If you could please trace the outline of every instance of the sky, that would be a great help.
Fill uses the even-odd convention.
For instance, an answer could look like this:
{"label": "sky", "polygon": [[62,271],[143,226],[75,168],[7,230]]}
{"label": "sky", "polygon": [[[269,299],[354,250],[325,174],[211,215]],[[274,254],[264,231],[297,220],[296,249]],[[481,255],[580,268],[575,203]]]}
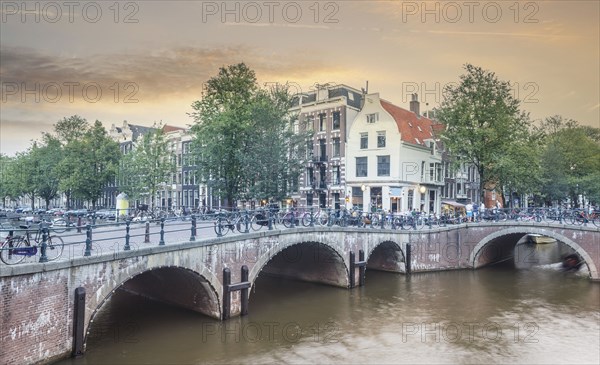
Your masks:
{"label": "sky", "polygon": [[514,94],[534,121],[557,115],[576,120],[581,124],[600,127],[600,1],[217,1],[2,1],[0,29],[0,153],[11,155],[25,150],[64,117],[79,115],[90,121],[100,120],[107,128],[124,122],[149,126],[159,122],[184,127],[193,124],[191,103],[201,98],[203,84],[223,67],[242,62],[254,70],[260,85],[287,84],[292,92],[308,92],[318,84],[342,84],[379,93],[382,98],[407,109],[411,93],[418,93],[422,112],[437,106],[443,100],[443,86],[458,82],[467,62],[492,71],[502,80],[512,82]]}

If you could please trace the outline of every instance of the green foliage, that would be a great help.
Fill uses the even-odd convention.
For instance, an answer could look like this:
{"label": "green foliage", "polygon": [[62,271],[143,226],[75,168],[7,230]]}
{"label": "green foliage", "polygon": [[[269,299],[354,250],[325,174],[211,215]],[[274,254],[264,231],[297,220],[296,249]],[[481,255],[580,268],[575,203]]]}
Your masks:
{"label": "green foliage", "polygon": [[482,200],[485,186],[507,186],[532,191],[531,174],[523,174],[521,164],[536,157],[536,152],[527,144],[530,143],[528,115],[520,110],[520,101],[514,98],[511,86],[509,82],[499,80],[493,72],[468,64],[464,66],[466,73],[461,75],[459,84],[445,88],[445,98],[436,114],[440,121],[447,125],[442,137],[445,144],[456,159],[456,163],[472,163],[478,170],[480,177]]}
{"label": "green foliage", "polygon": [[65,138],[64,157],[60,164],[61,180],[61,189],[74,197],[93,202],[91,206],[95,207],[97,200],[102,194],[104,188],[114,177],[117,171],[120,154],[119,145],[110,138],[99,120],[84,133],[69,139]]}
{"label": "green foliage", "polygon": [[[120,179],[123,183],[122,190],[126,192],[132,199],[139,199],[147,197],[155,197],[157,192],[164,186],[170,186],[171,176],[176,170],[175,154],[169,149],[169,142],[160,126],[155,126],[156,129],[151,132],[146,134],[139,140],[135,143],[132,151],[124,156],[120,169]],[[151,199],[152,208],[154,208],[155,200]]]}
{"label": "green foliage", "polygon": [[195,123],[192,128],[195,138],[193,147],[197,156],[198,177],[230,204],[241,198],[248,199],[276,198],[280,199],[290,193],[291,185],[298,177],[302,164],[299,156],[305,156],[297,151],[303,147],[305,136],[293,132],[293,124],[288,112],[292,100],[285,88],[274,88],[269,90],[259,89],[254,71],[250,70],[244,63],[221,68],[218,75],[209,80],[203,99],[193,104]]}
{"label": "green foliage", "polygon": [[600,133],[600,129],[596,128],[579,126],[577,122],[570,120],[566,120],[560,116],[553,116],[546,119],[541,127],[544,137],[544,149],[541,156],[542,176],[542,185],[541,190],[542,196],[547,202],[562,201],[568,198],[577,202],[577,194],[583,194],[594,203],[600,202],[600,151],[600,142],[597,137]]}

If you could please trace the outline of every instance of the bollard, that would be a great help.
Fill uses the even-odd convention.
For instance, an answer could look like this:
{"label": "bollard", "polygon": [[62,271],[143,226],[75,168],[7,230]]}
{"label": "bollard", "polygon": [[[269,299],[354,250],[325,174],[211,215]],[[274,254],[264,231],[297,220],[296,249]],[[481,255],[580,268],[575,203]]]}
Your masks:
{"label": "bollard", "polygon": [[131,220],[127,218],[126,223],[126,228],[125,245],[123,249],[123,250],[127,251],[130,250],[130,224]]}
{"label": "bollard", "polygon": [[350,251],[349,256],[349,262],[350,266],[349,271],[349,287],[354,289],[355,285],[355,253],[352,251]]}
{"label": "bollard", "polygon": [[84,287],[79,287],[75,289],[75,294],[73,312],[73,340],[72,357],[79,357],[83,356],[84,352],[84,337],[85,315],[85,298],[86,292]]}
{"label": "bollard", "polygon": [[230,297],[231,295],[229,287],[231,283],[231,273],[229,268],[224,268],[223,271],[223,320],[230,319]]}
{"label": "bollard", "polygon": [[[241,316],[244,316],[248,314],[249,292],[249,288],[243,288],[245,289],[241,289]],[[241,282],[248,282],[249,278],[249,271],[247,266],[243,265],[241,269]]]}
{"label": "bollard", "polygon": [[[48,232],[48,228],[45,227],[40,229],[42,229],[42,238],[41,251],[41,255],[39,261],[41,263],[49,262],[46,254],[48,238],[49,236]],[[42,226],[42,224],[39,225]]]}
{"label": "bollard", "polygon": [[411,256],[412,254],[411,249],[412,247],[410,243],[407,243],[406,247],[405,266],[405,272],[407,275],[411,274]]}
{"label": "bollard", "polygon": [[365,254],[363,249],[359,250],[359,260],[360,264],[359,269],[359,286],[364,286],[366,263],[364,262],[365,260]]}
{"label": "bollard", "polygon": [[164,236],[164,227],[165,219],[166,218],[162,217],[160,223],[161,227],[160,232],[160,237],[159,246],[163,246],[165,245]]}
{"label": "bollard", "polygon": [[86,243],[84,256],[89,256],[91,255],[92,245],[92,229],[91,225],[88,224],[86,228]]}
{"label": "bollard", "polygon": [[195,214],[192,214],[192,219],[191,232],[190,241],[195,241],[196,233],[196,218]]}
{"label": "bollard", "polygon": [[147,221],[145,223],[145,230],[144,243],[150,243],[150,223],[151,222]]}

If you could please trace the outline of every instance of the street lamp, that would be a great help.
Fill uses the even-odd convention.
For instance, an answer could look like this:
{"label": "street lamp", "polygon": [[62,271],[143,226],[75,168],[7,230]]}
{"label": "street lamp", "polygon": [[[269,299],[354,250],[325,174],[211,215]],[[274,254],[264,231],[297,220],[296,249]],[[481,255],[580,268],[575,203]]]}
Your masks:
{"label": "street lamp", "polygon": [[426,190],[426,187],[422,185],[421,187],[420,185],[419,191],[421,194],[425,194]]}

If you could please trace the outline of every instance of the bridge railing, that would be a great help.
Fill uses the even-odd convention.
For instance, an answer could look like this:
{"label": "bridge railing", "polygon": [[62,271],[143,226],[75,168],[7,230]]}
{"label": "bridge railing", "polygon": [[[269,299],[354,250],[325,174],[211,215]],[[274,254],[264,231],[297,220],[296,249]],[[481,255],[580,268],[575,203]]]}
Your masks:
{"label": "bridge railing", "polygon": [[286,209],[262,208],[251,210],[218,211],[209,216],[190,215],[179,217],[166,217],[107,221],[89,220],[85,224],[58,226],[49,221],[43,221],[38,223],[17,221],[2,223],[0,230],[0,265],[11,265],[58,260],[67,260],[80,257],[134,250],[155,245],[163,246],[170,242],[186,242],[209,238],[218,238],[230,234],[245,234],[262,230],[274,230],[294,228],[326,226],[352,227],[366,229],[423,230],[460,224],[515,222],[548,223],[579,226],[600,227],[600,212],[594,211],[549,209],[545,208],[513,209],[488,209],[469,214],[465,212],[439,215],[416,212],[392,213],[381,210],[368,212],[356,209],[340,209],[309,207],[294,207]]}

